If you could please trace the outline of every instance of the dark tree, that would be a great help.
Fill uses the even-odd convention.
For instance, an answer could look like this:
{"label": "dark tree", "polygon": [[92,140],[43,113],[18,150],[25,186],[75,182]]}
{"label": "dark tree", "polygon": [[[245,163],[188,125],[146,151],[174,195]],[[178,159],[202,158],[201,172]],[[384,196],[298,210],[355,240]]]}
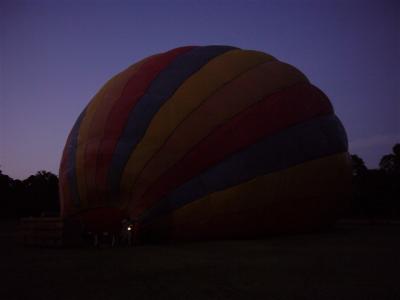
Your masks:
{"label": "dark tree", "polygon": [[393,153],[386,155],[383,156],[380,162],[380,168],[386,172],[386,173],[394,175],[400,175],[400,144],[396,144],[393,148]]}
{"label": "dark tree", "polygon": [[28,178],[23,181],[25,192],[25,201],[24,206],[27,212],[31,215],[39,215],[43,213],[50,213],[59,211],[58,183],[58,179],[56,175],[46,171],[40,171],[33,175],[29,176]]}
{"label": "dark tree", "polygon": [[[395,176],[398,164],[398,156],[393,154],[383,156],[380,164],[381,168],[371,170],[366,167],[364,162],[358,155],[351,155],[353,170],[353,207],[352,212],[353,216],[366,217],[371,219],[378,218],[392,218],[398,216],[398,200],[396,203],[394,195],[399,193],[396,190],[397,186]],[[396,145],[395,147],[398,154],[400,148]]]}
{"label": "dark tree", "polygon": [[2,217],[6,217],[10,215],[15,215],[16,211],[15,212],[15,208],[13,205],[14,180],[10,177],[7,175],[3,174],[1,170],[0,171],[0,216]]}
{"label": "dark tree", "polygon": [[4,174],[0,170],[0,217],[3,218],[18,217],[35,216],[39,216],[43,213],[50,213],[55,214],[59,212],[58,179],[56,175],[46,171],[40,171],[24,180],[15,180]]}
{"label": "dark tree", "polygon": [[368,215],[367,194],[365,189],[366,185],[366,179],[368,172],[368,170],[363,160],[357,155],[351,155],[352,164],[353,182],[353,199],[351,213],[350,211],[351,216],[361,217]]}
{"label": "dark tree", "polygon": [[385,155],[382,158],[380,162],[380,168],[386,175],[385,200],[390,208],[390,215],[394,217],[400,217],[400,144],[396,144],[392,149],[393,151],[391,154]]}
{"label": "dark tree", "polygon": [[357,155],[351,155],[352,165],[353,172],[353,176],[361,176],[366,174],[368,170],[363,160]]}

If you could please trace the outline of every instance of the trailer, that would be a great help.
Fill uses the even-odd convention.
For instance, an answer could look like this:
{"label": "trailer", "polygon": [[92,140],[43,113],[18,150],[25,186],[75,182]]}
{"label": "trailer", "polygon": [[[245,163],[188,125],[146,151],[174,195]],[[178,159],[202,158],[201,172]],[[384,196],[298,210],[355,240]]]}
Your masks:
{"label": "trailer", "polygon": [[20,219],[19,229],[17,235],[17,242],[24,245],[28,246],[51,247],[59,247],[79,245],[83,243],[80,228],[72,223],[60,217],[29,217]]}

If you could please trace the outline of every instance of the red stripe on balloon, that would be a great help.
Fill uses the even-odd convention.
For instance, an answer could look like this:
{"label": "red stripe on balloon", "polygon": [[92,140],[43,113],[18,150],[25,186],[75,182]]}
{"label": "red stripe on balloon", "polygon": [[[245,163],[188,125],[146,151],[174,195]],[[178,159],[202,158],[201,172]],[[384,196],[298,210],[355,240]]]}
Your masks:
{"label": "red stripe on balloon", "polygon": [[281,130],[317,116],[333,113],[333,109],[328,99],[320,90],[308,83],[304,83],[289,88],[269,96],[240,113],[216,129],[199,143],[176,164],[162,175],[158,179],[146,192],[133,208],[134,214],[139,214],[162,198],[180,185],[231,154],[239,151],[266,136],[271,135]]}
{"label": "red stripe on balloon", "polygon": [[148,88],[160,72],[164,69],[178,56],[192,49],[194,46],[188,46],[175,49],[153,58],[143,64],[140,68],[130,79],[123,91],[121,96],[114,104],[109,113],[104,133],[95,155],[87,158],[94,161],[87,161],[87,165],[96,165],[96,175],[95,173],[96,186],[99,188],[100,194],[95,196],[103,198],[105,192],[107,192],[106,181],[107,172],[117,143],[122,133],[128,118],[131,111],[139,100],[145,93]]}

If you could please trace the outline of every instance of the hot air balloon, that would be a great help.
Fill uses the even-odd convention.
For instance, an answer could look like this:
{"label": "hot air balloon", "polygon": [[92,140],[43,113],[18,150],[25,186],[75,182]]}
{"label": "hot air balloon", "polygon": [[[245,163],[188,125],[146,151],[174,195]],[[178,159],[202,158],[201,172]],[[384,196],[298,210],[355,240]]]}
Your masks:
{"label": "hot air balloon", "polygon": [[59,171],[62,214],[63,218],[78,218],[88,226],[103,228],[115,226],[122,218],[129,217],[139,226],[143,237],[177,239],[251,238],[272,234],[308,231],[332,223],[338,213],[346,204],[350,189],[351,170],[345,131],[326,95],[316,87],[296,68],[262,52],[240,49],[228,46],[186,46],[145,58],[110,79],[96,94],[77,119],[69,135],[64,150]]}

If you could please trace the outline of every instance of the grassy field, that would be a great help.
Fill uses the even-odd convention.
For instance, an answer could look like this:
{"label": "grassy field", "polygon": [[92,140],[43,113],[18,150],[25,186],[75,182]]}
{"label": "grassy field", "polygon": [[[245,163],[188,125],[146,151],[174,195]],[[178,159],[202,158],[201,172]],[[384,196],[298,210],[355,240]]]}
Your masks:
{"label": "grassy field", "polygon": [[53,249],[25,248],[10,241],[10,236],[4,228],[0,236],[1,267],[0,300],[18,299],[221,299],[400,299],[400,226],[359,226],[340,226],[329,232],[304,235],[273,237],[261,240],[231,241],[221,241],[155,245],[145,245],[129,248],[113,248]]}

